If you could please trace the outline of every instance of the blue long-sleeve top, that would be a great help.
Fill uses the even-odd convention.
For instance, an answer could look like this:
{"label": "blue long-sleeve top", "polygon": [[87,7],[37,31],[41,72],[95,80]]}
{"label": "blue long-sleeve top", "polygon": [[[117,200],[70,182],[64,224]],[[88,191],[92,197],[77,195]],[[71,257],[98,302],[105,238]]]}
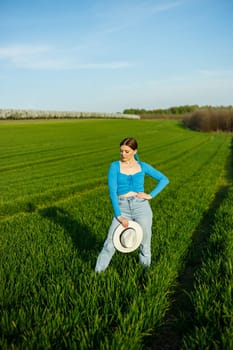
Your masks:
{"label": "blue long-sleeve top", "polygon": [[114,212],[115,217],[121,216],[121,212],[118,203],[118,196],[125,194],[131,191],[136,192],[144,192],[144,181],[145,175],[148,175],[156,180],[157,182],[153,190],[149,193],[151,196],[153,198],[160,193],[169,182],[168,178],[163,174],[159,171],[150,165],[142,161],[138,161],[138,162],[142,170],[132,175],[124,174],[120,172],[120,161],[115,161],[111,163],[108,173],[108,184],[110,196]]}

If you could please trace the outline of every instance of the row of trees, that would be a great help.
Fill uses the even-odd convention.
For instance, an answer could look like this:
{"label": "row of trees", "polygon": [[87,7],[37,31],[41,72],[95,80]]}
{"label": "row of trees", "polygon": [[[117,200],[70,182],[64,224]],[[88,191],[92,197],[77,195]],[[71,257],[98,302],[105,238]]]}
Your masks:
{"label": "row of trees", "polygon": [[189,115],[186,115],[183,119],[183,123],[189,128],[195,130],[208,132],[213,131],[233,132],[233,109],[204,109],[195,111]]}
{"label": "row of trees", "polygon": [[210,131],[216,131],[233,132],[233,105],[216,107],[210,106],[203,106],[201,107],[197,105],[185,105],[183,106],[172,107],[167,109],[156,109],[152,110],[138,109],[127,109],[123,112],[129,114],[137,114],[143,119],[177,119],[182,120],[185,126],[194,130],[203,131],[207,132]]}
{"label": "row of trees", "polygon": [[9,120],[14,119],[12,120],[35,119],[74,119],[81,118],[79,119],[96,118],[111,118],[138,119],[141,118],[137,115],[132,114],[114,113],[87,112],[69,111],[62,111],[40,110],[32,110],[10,109],[0,109],[0,119]]}
{"label": "row of trees", "polygon": [[183,115],[187,113],[190,113],[200,108],[198,105],[182,105],[184,106],[169,107],[171,108],[163,109],[151,109],[153,110],[139,109],[130,108],[124,110],[123,113],[130,114],[137,114],[141,116],[141,118],[151,118],[161,116],[168,116],[173,115],[178,116]]}
{"label": "row of trees", "polygon": [[216,131],[233,132],[233,106],[224,107],[224,106],[217,107],[207,106],[200,107],[197,105],[185,105],[183,106],[171,107],[167,109],[156,109],[152,110],[138,109],[126,109],[121,113],[104,113],[65,111],[51,111],[29,110],[0,109],[0,119],[14,119],[18,120],[27,119],[55,119],[70,118],[68,119],[77,118],[110,118],[151,119],[180,119],[189,128],[200,131]]}

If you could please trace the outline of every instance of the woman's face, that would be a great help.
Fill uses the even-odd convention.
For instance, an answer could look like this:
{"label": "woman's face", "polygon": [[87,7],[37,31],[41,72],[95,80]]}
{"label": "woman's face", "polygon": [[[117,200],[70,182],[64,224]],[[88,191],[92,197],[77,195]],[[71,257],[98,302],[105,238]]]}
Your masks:
{"label": "woman's face", "polygon": [[133,159],[134,158],[134,154],[138,151],[132,149],[128,146],[126,145],[122,145],[120,148],[121,159],[123,162],[127,162]]}

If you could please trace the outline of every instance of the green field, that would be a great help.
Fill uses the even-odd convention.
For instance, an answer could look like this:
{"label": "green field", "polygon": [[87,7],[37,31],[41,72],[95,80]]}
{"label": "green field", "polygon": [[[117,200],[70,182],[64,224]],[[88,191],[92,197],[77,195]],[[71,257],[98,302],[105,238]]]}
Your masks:
{"label": "green field", "polygon": [[[163,120],[86,120],[64,121],[6,122],[0,124],[0,260],[0,349],[114,349],[119,350],[166,349],[173,344],[173,349],[233,349],[232,271],[233,255],[233,215],[232,208],[233,194],[232,135],[201,133],[188,130],[179,121]],[[160,195],[150,202],[154,213],[152,245],[152,265],[150,271],[144,272],[138,263],[138,252],[127,254],[115,253],[107,272],[95,276],[94,269],[96,259],[106,236],[112,215],[112,210],[107,188],[107,173],[110,162],[119,158],[119,142],[128,135],[138,139],[140,159],[151,164],[168,176],[170,184]],[[151,179],[146,180],[146,190],[154,185]]]}

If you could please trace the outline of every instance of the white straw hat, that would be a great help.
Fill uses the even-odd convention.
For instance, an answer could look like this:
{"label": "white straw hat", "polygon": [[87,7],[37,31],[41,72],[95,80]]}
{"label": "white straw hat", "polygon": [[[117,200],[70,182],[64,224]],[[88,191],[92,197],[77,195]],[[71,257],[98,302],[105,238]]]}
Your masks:
{"label": "white straw hat", "polygon": [[129,224],[126,228],[121,224],[115,229],[113,237],[113,242],[116,249],[121,252],[126,253],[132,252],[138,248],[142,240],[143,235],[143,231],[141,227],[137,222],[129,220]]}

